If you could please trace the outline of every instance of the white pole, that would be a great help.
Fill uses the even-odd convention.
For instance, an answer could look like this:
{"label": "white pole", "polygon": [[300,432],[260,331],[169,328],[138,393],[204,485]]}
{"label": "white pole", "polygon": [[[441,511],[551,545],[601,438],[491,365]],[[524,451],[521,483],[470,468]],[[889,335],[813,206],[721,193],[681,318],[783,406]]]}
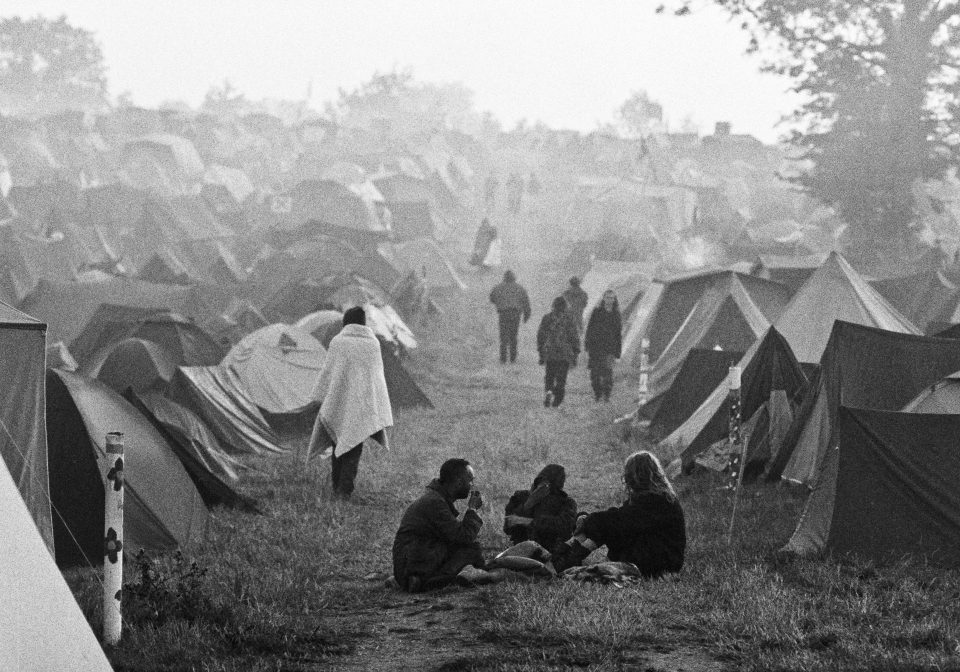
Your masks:
{"label": "white pole", "polygon": [[745,464],[745,443],[742,439],[741,424],[742,420],[741,405],[741,368],[737,366],[730,366],[728,379],[730,411],[729,415],[728,438],[731,452],[730,457],[730,477],[736,479],[734,487],[734,498],[730,523],[727,535],[727,544],[732,543],[732,537]]}
{"label": "white pole", "polygon": [[644,406],[648,400],[649,391],[648,387],[649,375],[649,347],[650,343],[648,338],[642,338],[641,343],[640,366],[640,375],[638,391],[639,402],[639,406]]}
{"label": "white pole", "polygon": [[103,640],[106,645],[117,645],[121,636],[121,598],[123,558],[122,551],[123,547],[124,453],[123,433],[111,432],[106,435],[105,494],[104,588],[103,597]]}

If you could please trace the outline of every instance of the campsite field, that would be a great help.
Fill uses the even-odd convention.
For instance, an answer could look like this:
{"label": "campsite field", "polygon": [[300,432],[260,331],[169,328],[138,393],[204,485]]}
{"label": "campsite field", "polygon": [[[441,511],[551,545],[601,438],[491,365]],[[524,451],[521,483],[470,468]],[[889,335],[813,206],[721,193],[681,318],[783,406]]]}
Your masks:
{"label": "campsite field", "polygon": [[[108,656],[117,670],[607,670],[960,670],[960,574],[910,563],[882,569],[850,561],[779,561],[773,554],[790,535],[803,506],[803,494],[773,485],[749,486],[743,493],[732,544],[725,540],[732,500],[715,477],[682,478],[676,483],[687,515],[689,544],[685,569],[678,577],[624,588],[567,582],[509,583],[469,590],[453,587],[437,594],[407,595],[385,585],[391,571],[390,547],[399,517],[448,456],[464,456],[473,462],[484,498],[482,543],[491,556],[508,544],[501,531],[504,503],[515,489],[526,487],[545,462],[563,463],[568,473],[567,489],[584,511],[618,502],[622,460],[644,440],[623,441],[611,421],[633,403],[634,378],[618,380],[611,404],[594,404],[583,365],[571,371],[569,398],[559,411],[541,408],[541,376],[532,343],[535,325],[565,278],[529,264],[518,273],[534,298],[534,318],[521,331],[521,362],[506,368],[496,362],[496,323],[485,297],[496,277],[464,273],[470,287],[465,294],[440,297],[445,313],[416,328],[422,346],[406,363],[436,405],[436,410],[398,411],[391,452],[364,451],[355,502],[330,501],[328,463],[318,462],[305,469],[292,457],[259,462],[240,488],[260,501],[264,516],[216,510],[204,547],[187,549],[178,576],[173,556],[158,558],[147,589],[128,596],[124,639]],[[100,631],[97,579],[88,571],[68,576],[92,625]],[[127,582],[140,581],[133,559],[127,559]],[[303,438],[291,433],[287,444],[297,446]]]}

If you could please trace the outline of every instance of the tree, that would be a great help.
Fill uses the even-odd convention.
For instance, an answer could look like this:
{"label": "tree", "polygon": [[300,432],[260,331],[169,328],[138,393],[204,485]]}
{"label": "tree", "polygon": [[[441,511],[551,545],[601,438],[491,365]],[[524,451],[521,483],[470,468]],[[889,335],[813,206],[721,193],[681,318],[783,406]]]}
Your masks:
{"label": "tree", "polygon": [[[712,0],[741,22],[751,34],[749,52],[764,55],[763,69],[790,77],[805,102],[792,116],[794,127],[790,141],[802,149],[814,167],[797,179],[813,196],[833,206],[851,228],[851,242],[884,253],[907,250],[915,241],[910,225],[916,218],[915,190],[918,182],[941,175],[957,162],[960,137],[958,78],[960,70],[960,0]],[[691,0],[685,0],[673,10],[681,15],[692,10]]]}
{"label": "tree", "polygon": [[91,32],[70,25],[64,16],[52,20],[39,17],[26,20],[15,17],[0,20],[0,110],[11,115],[43,115],[67,110],[100,111],[107,106],[107,85],[102,52]]}
{"label": "tree", "polygon": [[661,104],[651,98],[647,92],[643,90],[632,92],[630,97],[619,107],[616,114],[617,124],[621,131],[628,137],[638,138],[647,136],[661,128],[663,117],[663,109]]}

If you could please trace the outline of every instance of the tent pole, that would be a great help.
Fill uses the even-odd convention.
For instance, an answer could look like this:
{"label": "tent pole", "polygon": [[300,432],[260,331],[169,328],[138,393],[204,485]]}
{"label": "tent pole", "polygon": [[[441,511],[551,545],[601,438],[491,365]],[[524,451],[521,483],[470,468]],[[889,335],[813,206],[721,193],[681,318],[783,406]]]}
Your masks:
{"label": "tent pole", "polygon": [[643,407],[647,403],[649,392],[648,386],[649,374],[649,348],[650,342],[648,338],[641,338],[640,368],[640,375],[638,389],[638,403],[639,407]]}
{"label": "tent pole", "polygon": [[123,573],[123,550],[124,456],[124,447],[123,434],[119,432],[111,432],[106,435],[106,454],[104,479],[105,487],[104,560],[103,603],[103,639],[105,644],[112,646],[119,643],[121,636],[121,593]]}
{"label": "tent pole", "polygon": [[732,484],[733,494],[733,503],[730,522],[727,534],[727,545],[731,544],[737,509],[742,482],[746,456],[745,451],[746,443],[743,439],[741,429],[742,416],[741,411],[741,367],[732,365],[729,370],[728,381],[729,388],[728,399],[730,404],[728,441],[731,449],[730,462],[730,477],[736,481]]}

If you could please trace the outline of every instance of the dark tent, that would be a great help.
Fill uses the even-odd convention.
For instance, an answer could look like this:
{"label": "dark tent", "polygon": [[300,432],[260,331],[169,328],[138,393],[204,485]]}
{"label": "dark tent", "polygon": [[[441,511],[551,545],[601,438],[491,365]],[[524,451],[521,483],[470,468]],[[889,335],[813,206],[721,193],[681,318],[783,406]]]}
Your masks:
{"label": "dark tent", "polygon": [[911,401],[903,407],[902,412],[928,414],[949,414],[960,415],[960,372],[955,372],[926,388]]}
{"label": "dark tent", "polygon": [[0,301],[0,422],[4,431],[0,432],[0,454],[40,533],[50,550],[54,549],[54,539],[49,498],[46,424],[44,411],[45,377],[46,325]]}
{"label": "dark tent", "polygon": [[80,363],[85,363],[98,351],[111,344],[127,338],[138,338],[158,344],[172,355],[177,365],[192,366],[206,366],[218,364],[225,354],[226,350],[194,322],[175,313],[153,308],[141,308],[102,303],[92,315],[83,331],[70,346],[71,353]]}
{"label": "dark tent", "polygon": [[[123,395],[154,427],[168,442],[192,479],[204,502],[209,507],[221,505],[252,512],[259,512],[255,501],[236,492],[224,479],[224,474],[219,462],[220,456],[215,456],[210,448],[202,442],[192,431],[197,430],[195,426],[167,422],[158,418],[147,404],[129,388]],[[166,410],[175,403],[153,393],[152,399],[155,404]],[[188,411],[177,409],[170,414],[177,418],[185,418]]]}
{"label": "dark tent", "polygon": [[741,360],[745,353],[708,349],[695,348],[690,350],[671,386],[667,391],[658,397],[651,400],[641,409],[656,408],[650,420],[650,433],[655,436],[665,436],[681,425],[710,395],[727,377],[729,368]]}
{"label": "dark tent", "polygon": [[[769,412],[775,417],[782,417],[785,407],[796,403],[806,391],[807,381],[787,342],[772,326],[763,338],[750,348],[738,364],[742,367],[741,386],[741,415],[746,422],[765,405],[777,406]],[[727,384],[724,380],[682,425],[661,441],[658,445],[658,455],[668,461],[680,456],[684,468],[690,468],[695,458],[713,443],[726,437],[728,432]],[[748,457],[751,462],[766,461],[770,456],[759,454]],[[776,450],[775,444],[769,450]]]}
{"label": "dark tent", "polygon": [[934,268],[929,268],[920,272],[904,277],[898,277],[871,281],[871,285],[899,311],[925,332],[931,322],[951,321],[960,303],[960,292],[955,284],[945,276],[943,272]]}
{"label": "dark tent", "polygon": [[118,393],[122,393],[130,387],[139,392],[151,389],[162,389],[171,379],[178,365],[175,357],[162,346],[152,342],[137,338],[126,338],[108,345],[96,352],[78,371],[81,375],[99,380]]}
{"label": "dark tent", "polygon": [[279,440],[255,404],[248,396],[236,374],[227,368],[218,366],[204,367],[179,367],[174,375],[166,394],[170,398],[200,416],[224,447],[233,454],[278,454],[287,452],[279,444]]}
{"label": "dark tent", "polygon": [[837,555],[850,554],[872,562],[894,562],[906,557],[921,557],[936,564],[953,567],[960,565],[960,491],[956,486],[960,476],[960,453],[957,449],[957,438],[960,434],[960,416],[915,414],[841,407],[837,409],[834,447],[825,454],[823,466],[796,530],[784,550],[804,557],[829,552]]}
{"label": "dark tent", "polygon": [[124,548],[132,551],[139,548],[155,551],[174,549],[202,539],[207,521],[208,512],[199,493],[169,444],[129,403],[102,383],[63,370],[48,370],[47,378],[48,455],[52,506],[57,513],[53,520],[57,562],[62,565],[99,564],[103,558],[104,484],[100,462],[106,458],[105,439],[107,432],[122,431],[127,449],[125,455]]}
{"label": "dark tent", "polygon": [[941,338],[947,338],[960,339],[960,324],[953,324],[945,322],[932,322],[928,324],[928,328],[933,327],[930,331],[931,335]]}
{"label": "dark tent", "polygon": [[899,410],[927,386],[960,369],[960,341],[893,332],[837,320],[820,363],[819,375],[811,382],[810,390],[796,416],[779,453],[771,464],[767,477],[774,479],[781,477],[797,482],[811,484],[815,480],[831,440],[834,419],[840,405],[881,410]]}
{"label": "dark tent", "polygon": [[380,343],[386,381],[392,407],[407,408],[419,407],[434,408],[434,405],[402,365],[399,359],[393,352],[391,346],[382,339],[378,339]]}

